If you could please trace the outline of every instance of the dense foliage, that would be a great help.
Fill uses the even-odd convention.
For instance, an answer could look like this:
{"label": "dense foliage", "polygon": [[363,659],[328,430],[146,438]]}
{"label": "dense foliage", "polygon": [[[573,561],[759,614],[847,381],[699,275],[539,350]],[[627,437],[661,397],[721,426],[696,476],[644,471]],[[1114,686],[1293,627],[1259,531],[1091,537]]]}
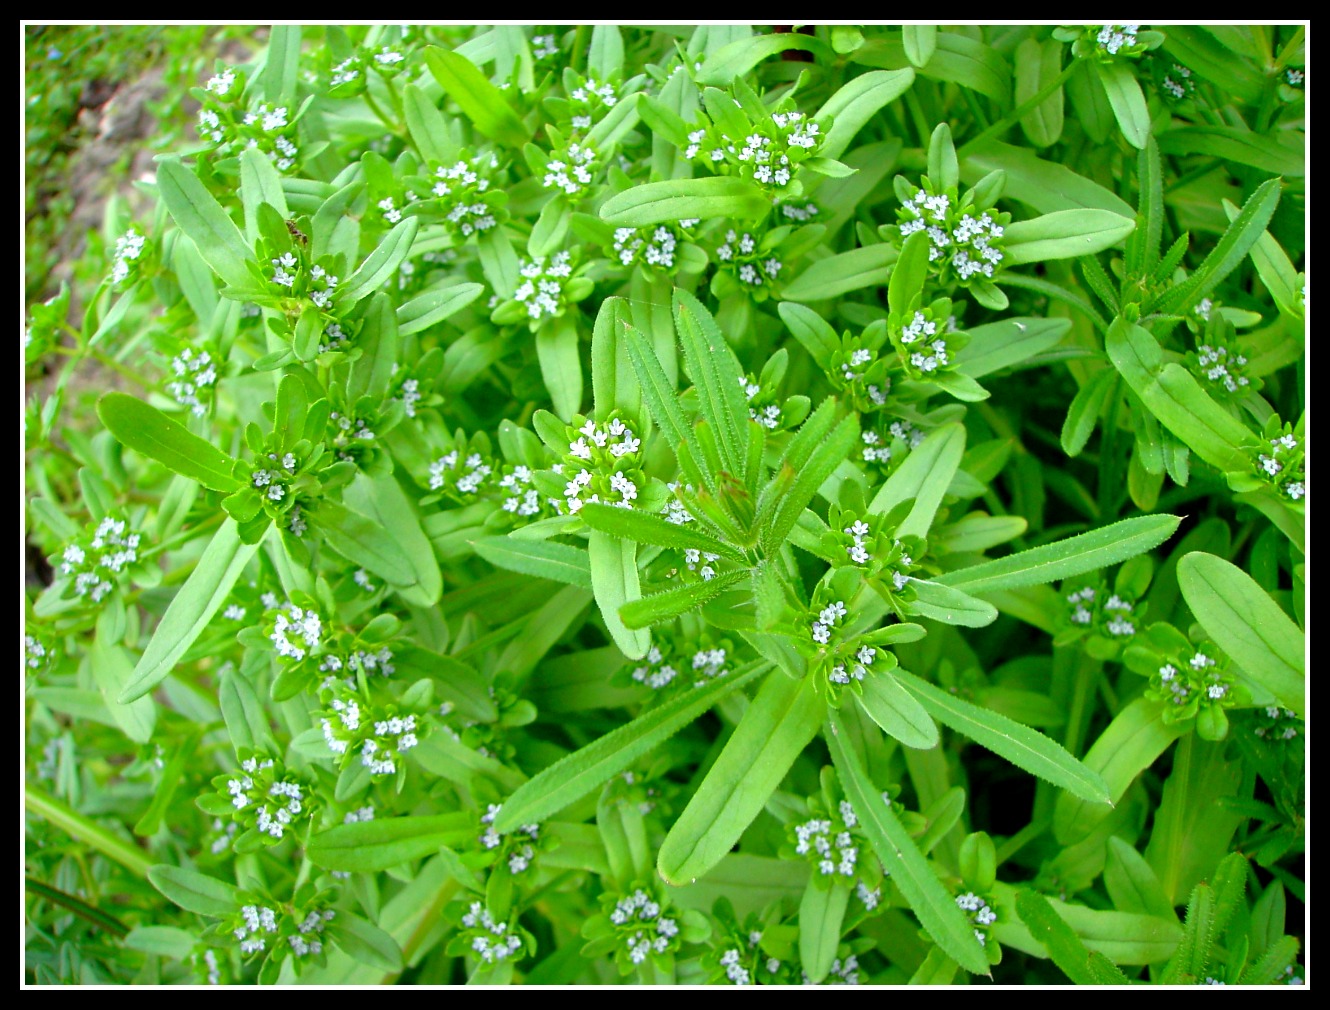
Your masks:
{"label": "dense foliage", "polygon": [[[39,983],[1158,983],[1302,982],[1305,524],[1304,27],[657,27],[276,27],[220,40],[199,28],[28,33],[29,325],[26,337],[26,980]],[[46,191],[67,154],[76,75],[131,74],[152,61],[191,90],[159,105],[156,172],[108,202],[104,238],[50,282],[63,203]],[[90,48],[59,66],[61,38]],[[205,39],[236,61],[201,62]]]}

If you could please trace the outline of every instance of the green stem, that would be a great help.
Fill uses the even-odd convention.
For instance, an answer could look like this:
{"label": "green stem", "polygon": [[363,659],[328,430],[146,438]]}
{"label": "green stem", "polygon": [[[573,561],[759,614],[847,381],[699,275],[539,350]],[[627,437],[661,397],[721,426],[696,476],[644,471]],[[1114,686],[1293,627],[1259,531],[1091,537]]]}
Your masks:
{"label": "green stem", "polygon": [[1022,103],[1007,116],[998,121],[964,144],[957,152],[958,159],[962,159],[985,141],[1005,131],[1018,123],[1020,119],[1029,113],[1061,87],[1069,78],[1077,65],[1074,60],[1053,79],[1030,98]]}
{"label": "green stem", "polygon": [[1093,692],[1094,684],[1102,668],[1102,662],[1081,655],[1073,675],[1073,689],[1064,742],[1064,747],[1074,756],[1079,756],[1087,721],[1087,707]]}
{"label": "green stem", "polygon": [[1051,821],[1046,818],[1034,820],[1004,842],[998,847],[996,855],[996,865],[1001,866],[1026,845],[1040,836],[1050,827]]}
{"label": "green stem", "polygon": [[29,785],[25,791],[25,806],[31,813],[64,831],[77,841],[83,842],[145,879],[154,861],[138,847],[118,837],[83,815],[78,813],[60,801]]}
{"label": "green stem", "polygon": [[116,918],[77,898],[29,876],[25,876],[25,890],[31,894],[61,906],[103,930],[121,938],[128,934],[128,928]]}

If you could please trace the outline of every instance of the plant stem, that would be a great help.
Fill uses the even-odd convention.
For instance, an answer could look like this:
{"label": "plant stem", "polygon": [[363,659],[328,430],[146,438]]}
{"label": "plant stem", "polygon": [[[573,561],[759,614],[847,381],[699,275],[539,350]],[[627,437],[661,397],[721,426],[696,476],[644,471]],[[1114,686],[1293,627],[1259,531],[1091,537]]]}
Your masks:
{"label": "plant stem", "polygon": [[55,798],[28,784],[25,791],[25,806],[30,812],[64,831],[76,840],[83,842],[145,879],[154,861],[138,847],[120,838]]}
{"label": "plant stem", "polygon": [[31,894],[63,907],[101,929],[121,938],[128,934],[128,928],[117,919],[78,898],[29,876],[25,876],[25,890]]}
{"label": "plant stem", "polygon": [[1077,64],[1074,60],[1033,96],[1022,103],[1007,116],[1001,119],[968,141],[957,150],[957,159],[962,159],[985,141],[1001,133],[1015,125],[1025,116],[1061,87],[1070,77]]}

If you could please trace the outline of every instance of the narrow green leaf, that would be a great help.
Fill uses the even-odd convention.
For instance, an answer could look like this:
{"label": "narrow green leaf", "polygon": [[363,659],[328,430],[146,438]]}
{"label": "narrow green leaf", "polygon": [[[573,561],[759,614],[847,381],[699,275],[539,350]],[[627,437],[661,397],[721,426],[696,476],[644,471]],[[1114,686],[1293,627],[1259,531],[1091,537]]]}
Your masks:
{"label": "narrow green leaf", "polygon": [[1093,531],[942,575],[933,581],[964,590],[971,595],[982,595],[990,591],[1037,585],[1060,580],[1116,564],[1156,547],[1171,537],[1182,518],[1165,514],[1126,519]]}
{"label": "narrow green leaf", "polygon": [[487,79],[475,65],[463,55],[431,46],[425,49],[426,65],[434,77],[479,132],[505,146],[517,150],[531,139],[530,133],[507,101],[504,93]]}
{"label": "narrow green leaf", "polygon": [[164,864],[151,866],[147,874],[149,882],[169,900],[187,911],[209,916],[221,917],[236,913],[242,904],[241,892],[233,885],[190,869]]}
{"label": "narrow green leaf", "polygon": [[252,147],[241,154],[241,197],[245,223],[245,236],[252,245],[259,237],[258,208],[265,203],[272,207],[283,219],[290,216],[282,186],[282,178],[269,157]]}
{"label": "narrow green leaf", "polygon": [[[831,119],[831,128],[825,132],[819,153],[826,158],[840,158],[860,130],[886,106],[906,92],[914,82],[915,74],[911,67],[892,70],[873,70],[850,79],[829,98],[812,118],[821,122]],[[819,192],[819,197],[826,193],[823,187]]]}
{"label": "narrow green leaf", "polygon": [[971,378],[977,379],[1005,368],[1017,366],[1060,343],[1071,330],[1071,320],[1063,318],[1020,317],[981,325],[965,331],[969,341],[956,355],[957,371]]}
{"label": "narrow green leaf", "polygon": [[969,972],[987,975],[990,970],[987,957],[975,938],[973,929],[893,811],[882,801],[880,788],[869,778],[858,756],[847,743],[847,731],[838,714],[832,711],[826,739],[842,785],[858,816],[860,825],[878,857],[935,943]]}
{"label": "narrow green leaf", "polygon": [[785,493],[773,502],[774,510],[768,520],[759,512],[759,522],[763,524],[762,541],[765,550],[769,555],[777,551],[821,487],[846,458],[852,448],[859,440],[859,428],[857,416],[852,414],[841,419],[798,470]]}
{"label": "narrow green leaf", "polygon": [[579,510],[578,515],[589,527],[623,539],[679,550],[694,549],[716,554],[740,563],[748,562],[743,553],[730,545],[696,530],[690,525],[682,525],[668,522],[658,516],[638,510],[631,510],[598,503],[590,503]]}
{"label": "narrow green leaf", "polygon": [[990,603],[943,584],[920,579],[911,579],[910,584],[915,592],[915,599],[903,605],[903,609],[910,614],[965,627],[985,627],[997,619],[997,609]]}
{"label": "narrow green leaf", "polygon": [[226,599],[259,545],[241,543],[235,520],[228,518],[213,536],[188,579],[174,597],[118,699],[122,704],[131,702],[147,693],[169,674],[172,668],[199,636]]}
{"label": "narrow green leaf", "polygon": [[750,577],[748,570],[721,573],[709,580],[682,586],[674,589],[650,595],[627,604],[620,611],[620,617],[627,628],[643,628],[666,621],[702,605],[722,592],[736,586]]}
{"label": "narrow green leaf", "polygon": [[1105,784],[1096,773],[1076,759],[1059,744],[1040,733],[1000,714],[962,700],[903,670],[896,670],[895,675],[903,686],[913,694],[933,718],[947,725],[1023,769],[1088,802],[1110,804],[1110,794]]}
{"label": "narrow green leaf", "polygon": [[424,532],[413,505],[394,478],[389,475],[371,478],[360,475],[344,492],[345,502],[377,523],[385,536],[396,543],[412,572],[415,584],[400,590],[408,603],[417,606],[429,607],[437,603],[442,591],[442,576],[432,544]]}
{"label": "narrow green leaf", "polygon": [[1070,406],[1062,428],[1060,439],[1064,452],[1071,457],[1079,456],[1098,423],[1099,419],[1116,388],[1117,376],[1113,370],[1102,369],[1097,372],[1079,389]]}
{"label": "narrow green leaf", "polygon": [[521,824],[546,820],[567,806],[601,786],[697,718],[723,697],[744,686],[769,669],[769,664],[758,660],[693,691],[681,693],[546,768],[518,789],[504,804],[495,821],[496,830],[508,831]]}
{"label": "narrow green leaf", "polygon": [[884,515],[897,505],[909,499],[914,499],[916,503],[898,529],[898,536],[909,535],[926,536],[953,476],[959,467],[964,451],[966,437],[964,427],[954,422],[937,428],[921,443],[891,475],[870,502],[869,513]]}
{"label": "narrow green leaf", "polygon": [[[1116,804],[1139,774],[1153,763],[1174,740],[1189,728],[1184,724],[1166,724],[1162,721],[1160,703],[1138,697],[1118,713],[1084,757],[1084,765],[1101,779],[1108,790],[1109,802]],[[1086,838],[1110,811],[1097,803],[1090,803],[1068,793],[1058,797],[1054,812],[1054,832],[1059,842],[1068,846]]]}
{"label": "narrow green leaf", "polygon": [[460,283],[427,290],[396,308],[399,335],[406,335],[422,331],[450,317],[476,300],[484,292],[484,286],[477,283]]}
{"label": "narrow green leaf", "polygon": [[750,71],[762,61],[776,54],[790,50],[802,50],[829,56],[827,45],[815,37],[793,32],[785,32],[778,34],[760,35],[736,40],[725,45],[708,56],[696,78],[699,84],[722,86],[728,85]]}
{"label": "narrow green leaf", "polygon": [[[1073,983],[1080,985],[1102,984],[1090,967],[1090,952],[1072,929],[1054,910],[1048,899],[1042,895],[1020,887],[1017,891],[1017,911],[1035,941],[1043,945],[1054,962]],[[1128,984],[1127,977],[1118,970],[1117,975],[1123,985]]]}
{"label": "narrow green leaf", "polygon": [[879,673],[865,680],[859,702],[864,711],[883,731],[908,747],[926,750],[936,746],[939,740],[939,732],[928,712],[910,693],[897,682],[891,673]]}
{"label": "narrow green leaf", "polygon": [[355,272],[338,288],[335,298],[337,306],[343,310],[348,309],[378,290],[391,278],[395,277],[402,262],[408,255],[419,226],[419,219],[412,216],[404,218],[388,232]]}
{"label": "narrow green leaf", "polygon": [[1092,61],[1091,65],[1098,75],[1123,135],[1132,146],[1139,150],[1145,148],[1150,134],[1151,121],[1144,94],[1136,77],[1134,68],[1125,61],[1117,61],[1108,63]]}
{"label": "narrow green leaf", "polygon": [[1056,211],[1030,220],[1013,222],[1005,229],[1004,264],[1008,266],[1057,259],[1073,258],[1098,252],[1116,246],[1135,229],[1135,220],[1108,211],[1088,208],[1078,210]]}
{"label": "narrow green leaf", "polygon": [[728,742],[662,844],[656,867],[667,882],[677,885],[692,882],[716,865],[760,812],[792,764],[816,734],[826,706],[813,688],[812,677],[797,681],[782,675],[768,676]]}
{"label": "narrow green leaf", "polygon": [[338,946],[346,953],[361,963],[389,973],[401,972],[403,966],[402,952],[397,942],[391,935],[365,919],[350,912],[341,911],[335,919],[330,932]]}
{"label": "narrow green leaf", "polygon": [[902,26],[902,43],[906,56],[915,67],[925,67],[931,59],[937,47],[937,26],[907,24]]}
{"label": "narrow green leaf", "polygon": [[674,382],[668,378],[650,341],[632,326],[626,326],[626,344],[631,362],[642,392],[644,403],[673,450],[685,445],[691,457],[709,481],[712,477],[691,425],[679,405]]}
{"label": "narrow green leaf", "polygon": [[1133,218],[1136,210],[1113,192],[1062,164],[1041,159],[1028,148],[990,141],[971,152],[964,153],[960,165],[961,179],[971,186],[993,171],[1002,169],[1006,174],[1005,197],[1025,204],[1042,214],[1068,210],[1091,209],[1105,210],[1123,217]]}
{"label": "narrow green leaf", "polygon": [[301,27],[296,24],[279,24],[272,27],[267,51],[260,79],[264,97],[270,105],[293,107],[296,103],[296,93],[301,45]]}
{"label": "narrow green leaf", "polygon": [[722,175],[699,178],[661,181],[637,185],[610,198],[601,208],[600,217],[613,226],[641,227],[666,222],[673,223],[684,218],[708,218],[723,217],[741,220],[757,220],[770,210],[770,202],[760,187],[746,180]]}
{"label": "narrow green leaf", "polygon": [[805,888],[798,912],[800,962],[811,984],[819,984],[831,969],[840,941],[843,924],[851,893],[849,884],[835,881],[828,887],[821,887],[811,878]]}
{"label": "narrow green leaf", "polygon": [[343,557],[385,580],[396,588],[406,589],[419,585],[419,579],[412,562],[402,547],[376,522],[367,516],[340,503],[325,499],[309,514],[310,524],[321,532],[328,547]]}
{"label": "narrow green leaf", "polygon": [[314,835],[309,842],[305,853],[312,863],[325,869],[347,872],[375,872],[435,853],[442,847],[466,844],[475,832],[474,816],[467,811],[441,815],[393,817],[339,825]]}
{"label": "narrow green leaf", "polygon": [[1142,855],[1124,839],[1115,836],[1110,838],[1104,873],[1104,882],[1110,898],[1118,911],[1152,915],[1166,919],[1174,915],[1173,908],[1154,871]]}
{"label": "narrow green leaf", "polygon": [[821,367],[829,367],[831,358],[840,348],[840,340],[834,329],[824,320],[822,316],[806,306],[793,302],[781,301],[778,306],[779,315],[789,330]]}
{"label": "narrow green leaf", "polygon": [[640,659],[645,656],[651,641],[649,632],[644,629],[628,629],[619,617],[619,608],[641,598],[638,570],[636,544],[629,540],[618,539],[605,532],[593,529],[589,535],[587,555],[589,560],[592,588],[605,625],[615,643],[629,660]]}
{"label": "narrow green leaf", "polygon": [[99,417],[115,438],[127,447],[159,462],[173,472],[196,481],[210,490],[229,492],[236,490],[240,483],[231,474],[234,460],[211,443],[195,435],[181,424],[140,398],[117,392],[104,394],[97,406]]}
{"label": "narrow green leaf", "polygon": [[565,315],[538,330],[535,339],[537,354],[543,381],[550,395],[555,414],[567,420],[580,411],[583,392],[583,380],[578,330],[572,316]]}
{"label": "narrow green leaf", "polygon": [[1305,717],[1305,636],[1274,600],[1249,575],[1236,566],[1211,554],[1192,552],[1183,557],[1177,567],[1178,582],[1186,602],[1203,629],[1240,667],[1240,675],[1271,692],[1283,707]]}
{"label": "narrow green leaf", "polygon": [[711,314],[688,292],[676,288],[673,297],[674,317],[686,364],[697,389],[700,412],[715,432],[722,465],[733,475],[742,480],[746,474],[747,427],[750,422],[747,404],[740,383],[742,376],[738,362]]}
{"label": "narrow green leaf", "polygon": [[1306,174],[1304,142],[1301,134],[1284,138],[1280,129],[1264,134],[1233,126],[1188,126],[1163,131],[1157,139],[1162,153],[1177,155],[1204,155],[1251,167],[1278,176],[1301,178]]}
{"label": "narrow green leaf", "polygon": [[881,243],[842,253],[814,262],[788,284],[781,293],[786,299],[796,302],[818,301],[837,297],[846,293],[868,287],[878,287],[887,283],[897,256],[897,249],[889,243]]}
{"label": "narrow green leaf", "polygon": [[591,570],[587,552],[573,546],[549,541],[522,540],[503,536],[489,536],[475,539],[471,542],[477,554],[496,566],[521,573],[588,589],[592,588]]}
{"label": "narrow green leaf", "polygon": [[254,256],[238,228],[195,174],[175,159],[161,161],[157,170],[158,190],[172,218],[185,234],[193,240],[201,256],[227,285],[238,288],[249,288],[253,282],[246,265]]}
{"label": "narrow green leaf", "polygon": [[404,114],[408,132],[423,161],[448,164],[456,160],[457,149],[448,127],[448,121],[422,89],[413,84],[406,84],[402,93]]}

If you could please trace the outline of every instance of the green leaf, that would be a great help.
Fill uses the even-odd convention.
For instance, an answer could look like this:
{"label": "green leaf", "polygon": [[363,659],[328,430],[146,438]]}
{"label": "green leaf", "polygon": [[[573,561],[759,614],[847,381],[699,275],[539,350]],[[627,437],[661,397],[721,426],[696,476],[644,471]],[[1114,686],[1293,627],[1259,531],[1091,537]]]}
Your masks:
{"label": "green leaf", "polygon": [[782,52],[797,49],[830,56],[826,44],[815,37],[793,32],[786,32],[778,34],[761,35],[736,40],[725,45],[708,56],[696,77],[699,84],[725,86],[746,74],[762,61]]}
{"label": "green leaf", "polygon": [[[1184,724],[1162,722],[1160,703],[1138,697],[1118,713],[1083,758],[1085,767],[1098,775],[1108,790],[1109,801],[1116,805],[1139,774],[1153,763],[1174,740],[1189,728]],[[1086,838],[1109,813],[1107,808],[1069,794],[1058,797],[1054,813],[1054,833],[1060,843],[1069,845]]]}
{"label": "green leaf", "polygon": [[1136,221],[1109,211],[1088,208],[1077,210],[1057,211],[1026,221],[1011,222],[1005,229],[1004,266],[1058,259],[1073,258],[1098,252],[1115,246],[1134,230]]}
{"label": "green leaf", "polygon": [[926,536],[953,476],[959,468],[965,445],[965,428],[954,422],[937,428],[907,456],[904,462],[894,471],[869,504],[869,513],[883,515],[906,500],[914,499],[915,503],[907,517],[898,528],[897,536]]}
{"label": "green leaf", "polygon": [[1174,915],[1173,908],[1154,871],[1142,855],[1122,838],[1114,836],[1108,839],[1108,852],[1104,872],[1104,884],[1117,911],[1151,915],[1166,919]]}
{"label": "green leaf", "polygon": [[1014,764],[1088,802],[1111,804],[1109,790],[1099,776],[1053,740],[1000,714],[969,703],[902,670],[897,670],[895,674],[903,686],[917,698],[933,718],[949,726]]}
{"label": "green leaf", "polygon": [[213,536],[189,577],[172,600],[118,700],[122,704],[131,702],[145,694],[162,681],[202,632],[226,600],[233,586],[258,548],[258,544],[241,543],[235,521],[228,518]]}
{"label": "green leaf", "polygon": [[1151,120],[1145,97],[1132,67],[1125,60],[1106,63],[1094,61],[1090,64],[1097,72],[1114,114],[1123,135],[1131,145],[1139,150],[1145,148],[1150,135]]}
{"label": "green leaf", "polygon": [[505,146],[517,150],[531,139],[530,133],[507,101],[503,92],[493,84],[463,55],[431,46],[425,49],[426,65],[434,77],[479,132]]}
{"label": "green leaf", "polygon": [[981,325],[965,331],[969,341],[956,355],[957,371],[971,378],[977,379],[1005,368],[1017,366],[1060,343],[1071,330],[1071,320],[1062,318],[1019,317]]}
{"label": "green leaf", "polygon": [[[1029,928],[1032,938],[1046,948],[1050,957],[1072,982],[1079,985],[1103,984],[1090,967],[1090,952],[1072,929],[1054,910],[1048,899],[1042,895],[1020,887],[1017,891],[1017,911],[1025,925]],[[1119,970],[1113,982],[1124,985],[1129,984],[1127,977]]]}
{"label": "green leaf", "polygon": [[1043,584],[1094,571],[1120,562],[1154,548],[1173,535],[1182,518],[1165,514],[1131,518],[1079,535],[942,575],[934,581],[978,595],[991,591]]}
{"label": "green leaf", "polygon": [[1271,178],[1255,189],[1214,248],[1186,281],[1169,289],[1160,297],[1156,309],[1161,312],[1170,313],[1189,310],[1236,268],[1260,239],[1273,216],[1280,198],[1281,180]]}
{"label": "green leaf", "polygon": [[878,287],[887,283],[897,258],[897,249],[889,243],[880,243],[831,256],[813,263],[786,286],[782,293],[786,299],[796,302],[818,301],[837,297],[846,293],[868,287]]}
{"label": "green leaf", "polygon": [[189,869],[159,863],[148,870],[148,881],[166,898],[187,911],[209,916],[222,917],[237,912],[243,902],[240,890],[231,884]]}
{"label": "green leaf", "polygon": [[411,140],[423,160],[448,164],[456,160],[457,148],[448,127],[448,121],[420,87],[408,83],[402,90],[404,117]]}
{"label": "green leaf", "polygon": [[219,671],[218,700],[234,750],[238,756],[241,751],[267,751],[273,749],[272,733],[263,703],[250,681],[233,668]]}
{"label": "green leaf", "polygon": [[241,154],[241,194],[245,223],[245,236],[252,245],[260,236],[258,207],[265,203],[272,207],[282,218],[290,217],[282,185],[282,178],[269,157],[252,147]]}
{"label": "green leaf", "polygon": [[961,179],[970,186],[993,171],[1001,170],[1006,173],[1005,197],[1022,202],[1042,214],[1068,210],[1095,209],[1107,211],[1128,218],[1134,217],[1135,209],[1111,191],[1059,163],[1043,160],[1027,148],[989,141],[973,151],[963,151],[960,166]]}
{"label": "green leaf", "polygon": [[641,415],[641,393],[624,344],[626,327],[630,316],[629,302],[625,299],[616,297],[603,300],[597,314],[593,329],[591,354],[593,406],[598,415],[605,416],[614,409],[623,410],[635,417]]}
{"label": "green leaf", "polygon": [[806,306],[792,302],[783,301],[778,304],[779,315],[789,330],[819,365],[825,368],[829,367],[831,358],[840,348],[840,340],[834,329],[824,320],[822,316]]}
{"label": "green leaf", "polygon": [[938,729],[926,710],[889,672],[873,674],[864,681],[859,703],[867,715],[886,733],[908,747],[925,750],[935,747],[939,740]]}
{"label": "green leaf", "polygon": [[1172,129],[1162,132],[1157,139],[1161,152],[1178,156],[1199,155],[1219,158],[1278,176],[1301,178],[1306,175],[1304,141],[1301,132],[1284,137],[1285,131],[1278,130],[1265,134],[1253,132],[1245,128],[1226,126],[1193,126]]}
{"label": "green leaf", "polygon": [[985,627],[997,619],[997,610],[992,604],[951,587],[921,579],[911,579],[910,584],[916,595],[914,600],[903,605],[904,612],[949,624],[967,627]]}
{"label": "green leaf", "polygon": [[503,536],[479,537],[471,542],[477,553],[492,564],[516,572],[592,590],[590,562],[586,551],[569,545],[547,541],[524,540]]}
{"label": "green leaf", "polygon": [[750,578],[749,571],[726,571],[709,580],[682,586],[674,589],[650,595],[626,604],[620,610],[620,617],[627,628],[643,628],[669,620],[681,614],[694,609],[728,589]]}
{"label": "green leaf", "polygon": [[592,588],[603,619],[612,639],[628,659],[635,660],[645,656],[651,641],[649,632],[642,629],[631,630],[625,627],[619,616],[621,606],[641,598],[635,542],[615,538],[604,532],[593,529],[589,535],[587,555],[589,560]]}
{"label": "green leaf", "polygon": [[769,663],[756,661],[702,687],[680,694],[549,766],[523,785],[505,802],[495,821],[496,830],[509,831],[524,823],[544,821],[622,772],[701,715],[723,697],[744,686],[769,669]]}
{"label": "green leaf", "polygon": [[626,326],[626,344],[631,362],[642,392],[644,403],[673,450],[683,445],[708,482],[713,478],[693,429],[679,405],[674,383],[666,374],[650,341],[634,327]]}
{"label": "green leaf", "polygon": [[377,291],[396,274],[403,260],[407,257],[419,226],[419,219],[412,216],[404,218],[388,232],[355,272],[338,287],[335,299],[337,306],[344,311]]}
{"label": "green leaf", "polygon": [[331,931],[334,940],[341,949],[360,963],[391,973],[401,972],[403,966],[402,952],[397,942],[391,935],[365,919],[353,913],[341,911],[334,920]]}
{"label": "green leaf", "polygon": [[234,459],[142,399],[118,392],[104,394],[97,406],[99,417],[115,438],[127,447],[159,462],[173,472],[195,481],[211,490],[230,492],[239,488],[239,482],[231,475]]}
{"label": "green leaf", "polygon": [[934,942],[963,967],[972,972],[987,975],[990,970],[987,957],[975,938],[973,929],[893,811],[881,800],[881,790],[868,776],[859,757],[847,743],[848,733],[838,714],[832,711],[826,739],[842,785],[859,819],[860,827],[887,871]]}
{"label": "green leaf", "polygon": [[593,530],[598,530],[622,539],[679,550],[694,549],[716,554],[740,563],[747,563],[745,556],[731,545],[698,531],[691,526],[667,522],[658,516],[638,510],[625,509],[599,503],[588,503],[577,514]]}
{"label": "green leaf", "polygon": [[123,944],[129,949],[183,961],[189,957],[200,940],[193,934],[178,928],[163,926],[137,926],[124,937]]}
{"label": "green leaf", "polygon": [[927,66],[937,47],[937,26],[907,24],[902,26],[902,43],[906,56],[914,66],[921,68]]}
{"label": "green leaf", "polygon": [[[780,475],[786,479],[772,484],[770,489],[781,492],[769,497],[765,490],[759,501],[757,517],[764,551],[770,556],[777,551],[821,487],[846,458],[860,438],[857,415],[851,414],[841,419],[826,437],[810,447],[811,453],[795,472],[791,467],[792,460],[783,461]],[[790,451],[796,443],[791,442]]]}
{"label": "green leaf", "polygon": [[851,885],[835,880],[830,887],[821,887],[811,878],[805,887],[798,913],[800,959],[804,971],[812,984],[819,984],[830,970],[840,942],[843,924],[851,893]]}
{"label": "green leaf", "polygon": [[1079,389],[1070,406],[1062,428],[1060,439],[1063,450],[1070,458],[1080,454],[1098,423],[1100,417],[1116,390],[1117,375],[1113,370],[1103,369],[1097,372]]}
{"label": "green leaf", "polygon": [[88,648],[87,660],[108,709],[116,723],[129,739],[140,744],[147,744],[152,737],[156,721],[156,709],[152,698],[141,696],[129,703],[120,703],[118,699],[133,675],[134,666],[126,649],[110,641],[100,631]]}
{"label": "green leaf", "polygon": [[840,158],[860,130],[886,106],[906,92],[913,83],[916,74],[909,67],[895,70],[874,70],[851,79],[843,85],[826,101],[813,118],[821,123],[831,119],[831,128],[825,131],[819,153],[826,158]]}
{"label": "green leaf", "polygon": [[1272,693],[1282,706],[1305,718],[1305,636],[1275,601],[1242,569],[1213,555],[1193,551],[1182,558],[1177,567],[1178,582],[1186,602],[1203,629],[1240,667],[1240,675]]}
{"label": "green leaf", "polygon": [[204,260],[227,285],[242,289],[250,287],[253,282],[246,264],[252,260],[253,254],[238,228],[195,174],[175,159],[161,161],[157,170],[158,190],[173,220],[195,244]]}
{"label": "green leaf", "polygon": [[412,562],[398,542],[378,523],[362,513],[351,509],[340,503],[325,499],[309,515],[311,522],[321,532],[328,547],[343,557],[385,580],[395,588],[408,589],[419,585],[419,580]]}
{"label": "green leaf", "polygon": [[398,307],[396,313],[399,334],[406,335],[422,331],[450,317],[476,300],[484,292],[484,285],[476,283],[461,283],[428,289]]}
{"label": "green leaf", "polygon": [[681,289],[675,289],[673,296],[674,317],[686,365],[694,380],[701,415],[714,429],[722,465],[733,475],[742,480],[746,477],[749,415],[748,408],[740,383],[742,377],[737,360],[712,316],[695,297]]}
{"label": "green leaf", "polygon": [[543,381],[550,395],[555,414],[567,420],[580,410],[583,391],[583,379],[577,327],[571,315],[565,315],[542,327],[535,335],[536,350]]}
{"label": "green leaf", "polygon": [[[1015,102],[1018,108],[1034,97],[1045,87],[1053,83],[1061,72],[1062,43],[1049,39],[1042,43],[1037,38],[1026,38],[1017,48],[1015,56]],[[1028,140],[1037,147],[1046,147],[1060,140],[1063,127],[1063,93],[1060,87],[1019,120],[1022,130]]]}
{"label": "green leaf", "polygon": [[412,605],[428,607],[437,603],[442,592],[442,577],[433,547],[423,530],[413,505],[391,474],[373,478],[361,475],[346,490],[343,500],[379,525],[382,532],[399,547],[413,574],[415,585],[400,589],[405,600]]}
{"label": "green leaf", "polygon": [[376,872],[419,858],[435,854],[441,847],[467,844],[476,832],[474,817],[469,811],[441,815],[392,817],[339,825],[314,835],[305,852],[310,861],[321,868],[346,872]]}
{"label": "green leaf", "polygon": [[664,880],[677,886],[696,880],[718,863],[762,809],[795,760],[818,731],[825,705],[814,689],[811,677],[798,681],[782,675],[770,675],[748,707],[740,723],[664,841],[656,865]]}
{"label": "green leaf", "polygon": [[672,223],[685,218],[709,218],[722,217],[740,220],[757,220],[770,210],[770,201],[762,189],[754,183],[738,178],[722,176],[709,176],[704,178],[672,180],[637,185],[612,197],[601,206],[600,215],[605,222],[616,226],[639,227],[667,222]]}
{"label": "green leaf", "polygon": [[1204,460],[1224,472],[1245,471],[1249,465],[1246,455],[1240,447],[1253,439],[1246,427],[1216,403],[1184,368],[1175,364],[1161,366],[1162,350],[1154,337],[1141,327],[1119,318],[1110,325],[1106,339],[1106,349],[1114,365],[1154,417]]}
{"label": "green leaf", "polygon": [[296,104],[299,61],[301,49],[301,29],[299,25],[284,24],[273,26],[260,78],[264,98],[273,106],[292,106]]}

